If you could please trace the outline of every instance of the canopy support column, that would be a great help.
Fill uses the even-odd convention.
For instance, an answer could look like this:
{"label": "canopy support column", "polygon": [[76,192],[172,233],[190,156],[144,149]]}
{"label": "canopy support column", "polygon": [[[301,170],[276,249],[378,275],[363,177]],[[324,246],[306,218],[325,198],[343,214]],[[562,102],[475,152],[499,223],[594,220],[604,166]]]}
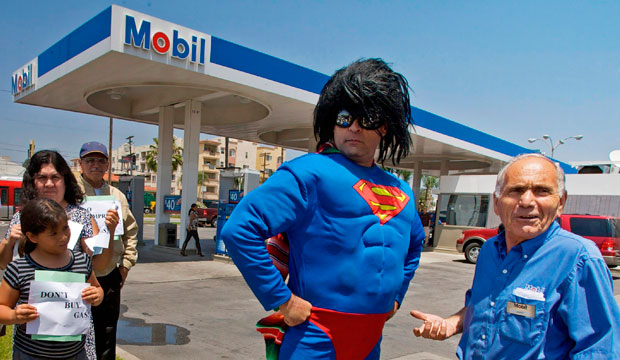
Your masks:
{"label": "canopy support column", "polygon": [[[159,224],[171,222],[169,214],[164,213],[164,195],[170,195],[172,171],[172,162],[174,110],[172,106],[159,107],[158,144],[156,194],[155,219],[155,245],[160,244],[159,233]],[[166,243],[166,239],[162,239],[160,243]]]}
{"label": "canopy support column", "polygon": [[[197,201],[198,169],[200,138],[201,112],[201,103],[193,100],[187,100],[185,103],[184,140],[182,178],[182,192],[180,238],[179,246],[185,238],[186,231],[184,231],[189,223],[189,218],[188,213],[191,205]],[[188,244],[188,249],[195,249],[194,242]]]}
{"label": "canopy support column", "polygon": [[415,208],[419,211],[419,207],[420,191],[422,176],[421,166],[421,162],[420,161],[416,161],[414,165],[414,171],[413,178],[412,189],[414,193]]}

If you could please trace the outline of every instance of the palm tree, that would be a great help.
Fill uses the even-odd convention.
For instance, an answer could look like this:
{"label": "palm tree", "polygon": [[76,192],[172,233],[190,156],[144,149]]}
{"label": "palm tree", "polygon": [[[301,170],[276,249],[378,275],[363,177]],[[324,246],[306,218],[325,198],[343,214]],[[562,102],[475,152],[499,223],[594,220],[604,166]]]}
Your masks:
{"label": "palm tree", "polygon": [[433,189],[436,189],[439,183],[439,178],[434,176],[428,175],[422,175],[422,182],[425,188],[424,199],[423,207],[427,212],[431,206],[432,197],[431,194]]}
{"label": "palm tree", "polygon": [[412,171],[401,169],[392,168],[381,165],[380,167],[384,170],[390,173],[395,175],[399,178],[406,182],[409,182],[409,179],[412,177],[413,173]]}
{"label": "palm tree", "polygon": [[398,177],[399,177],[404,181],[408,183],[410,178],[412,177],[413,173],[414,172],[406,170],[400,169],[396,169],[396,173]]}
{"label": "palm tree", "polygon": [[209,180],[209,175],[205,172],[203,171],[199,171],[197,175],[197,179],[200,197],[199,198],[201,202],[203,200],[203,196],[202,187],[204,182]]}
{"label": "palm tree", "polygon": [[[153,138],[154,144],[149,145],[151,150],[147,152],[146,157],[146,164],[147,168],[153,172],[157,172],[158,141],[158,138]],[[182,154],[183,148],[177,145],[177,138],[173,137],[172,147],[173,145],[172,154],[172,172],[176,172],[179,167],[182,166],[183,162]]]}

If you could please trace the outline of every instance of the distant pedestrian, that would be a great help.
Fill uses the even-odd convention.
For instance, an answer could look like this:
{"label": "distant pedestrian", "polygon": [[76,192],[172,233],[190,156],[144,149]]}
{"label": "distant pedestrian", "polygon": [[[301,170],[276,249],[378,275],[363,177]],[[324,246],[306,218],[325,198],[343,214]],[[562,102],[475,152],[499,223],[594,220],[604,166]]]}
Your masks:
{"label": "distant pedestrian", "polygon": [[192,204],[188,213],[189,217],[189,222],[186,228],[186,238],[184,242],[180,253],[183,256],[187,256],[185,251],[188,243],[190,239],[190,237],[194,237],[196,244],[197,251],[199,256],[203,257],[204,255],[201,250],[200,241],[197,229],[198,225],[198,221],[197,204]]}

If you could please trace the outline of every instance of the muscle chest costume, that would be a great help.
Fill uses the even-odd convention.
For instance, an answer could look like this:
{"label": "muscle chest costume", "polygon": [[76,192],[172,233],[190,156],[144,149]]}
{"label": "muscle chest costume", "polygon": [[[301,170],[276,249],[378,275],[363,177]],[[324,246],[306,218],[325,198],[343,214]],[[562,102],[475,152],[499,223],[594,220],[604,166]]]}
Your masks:
{"label": "muscle chest costume", "polygon": [[[357,165],[339,153],[326,154],[309,154],[284,164],[267,182],[244,197],[227,222],[222,233],[229,253],[255,295],[267,311],[273,309],[290,299],[291,292],[313,304],[311,321],[288,329],[283,344],[282,357],[322,357],[321,352],[328,358],[363,359],[378,346],[384,323],[396,300],[400,304],[417,267],[425,235],[414,205],[413,193],[407,184],[374,165],[368,168]],[[278,233],[287,233],[290,245],[288,287],[267,253],[264,240]]]}

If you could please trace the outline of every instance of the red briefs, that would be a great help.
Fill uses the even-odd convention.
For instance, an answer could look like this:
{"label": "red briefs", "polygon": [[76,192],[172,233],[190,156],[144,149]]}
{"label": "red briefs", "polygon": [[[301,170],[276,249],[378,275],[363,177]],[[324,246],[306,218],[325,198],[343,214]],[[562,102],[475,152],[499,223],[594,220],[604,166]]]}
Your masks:
{"label": "red briefs", "polygon": [[313,306],[309,321],[322,330],[331,340],[336,353],[337,360],[364,359],[372,350],[380,339],[384,325],[390,313],[378,314],[364,314],[346,313],[314,307]]}

